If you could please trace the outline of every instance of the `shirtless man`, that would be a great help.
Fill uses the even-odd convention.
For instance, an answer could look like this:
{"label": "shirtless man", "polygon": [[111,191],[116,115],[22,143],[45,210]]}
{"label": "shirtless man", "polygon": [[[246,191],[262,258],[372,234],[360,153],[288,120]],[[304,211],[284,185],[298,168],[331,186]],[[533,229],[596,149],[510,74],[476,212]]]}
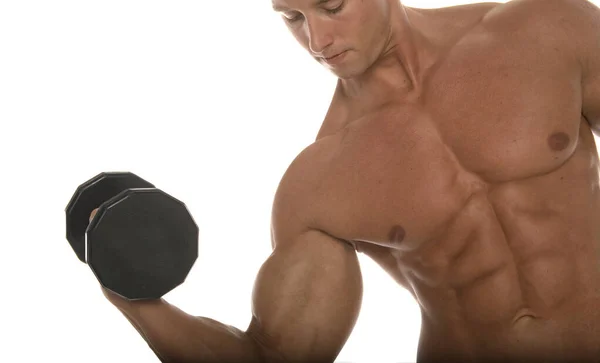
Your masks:
{"label": "shirtless man", "polygon": [[163,362],[333,362],[355,326],[361,304],[362,284],[357,252],[371,257],[418,300],[423,315],[418,357],[419,362],[476,362],[600,361],[600,199],[598,155],[592,132],[600,132],[600,10],[586,0],[515,0],[505,4],[487,3],[427,10],[408,7],[395,0],[273,0],[274,10],[279,11],[296,39],[315,59],[340,78],[317,140],[298,155],[283,177],[275,196],[272,214],[272,253],[258,272],[253,294],[253,319],[245,332],[204,317],[192,317],[164,301],[128,302],[105,291],[107,298],[126,315]]}

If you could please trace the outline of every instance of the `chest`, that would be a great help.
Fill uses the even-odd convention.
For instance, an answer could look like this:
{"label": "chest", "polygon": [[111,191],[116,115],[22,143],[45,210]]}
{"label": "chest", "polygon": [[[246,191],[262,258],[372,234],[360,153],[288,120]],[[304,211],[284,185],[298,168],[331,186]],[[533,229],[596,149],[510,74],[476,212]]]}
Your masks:
{"label": "chest", "polygon": [[362,115],[355,115],[340,140],[337,153],[321,189],[322,210],[344,210],[343,217],[322,216],[329,224],[328,229],[342,238],[369,242],[393,248],[413,248],[443,232],[473,195],[485,192],[491,186],[547,175],[567,162],[576,147],[581,119],[581,92],[577,73],[569,64],[560,60],[553,49],[528,50],[526,46],[518,46],[507,40],[474,39],[455,48],[428,76],[416,103],[392,102],[385,107]]}
{"label": "chest", "polygon": [[578,67],[549,43],[545,44],[537,37],[497,36],[484,33],[467,37],[454,48],[426,82],[423,98],[424,104],[422,113],[431,117],[443,140],[457,157],[463,167],[490,182],[500,182],[530,177],[547,172],[571,154],[574,148],[581,119],[582,99],[581,81]]}

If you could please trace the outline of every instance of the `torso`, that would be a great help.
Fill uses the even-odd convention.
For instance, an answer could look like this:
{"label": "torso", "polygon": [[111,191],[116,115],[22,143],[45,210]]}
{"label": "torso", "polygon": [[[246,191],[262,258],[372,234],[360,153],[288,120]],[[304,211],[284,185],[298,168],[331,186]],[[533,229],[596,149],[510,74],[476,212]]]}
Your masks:
{"label": "torso", "polygon": [[526,31],[513,32],[501,28],[503,12],[498,11],[465,34],[430,72],[417,97],[387,102],[385,107],[345,113],[344,128],[317,141],[330,159],[315,206],[315,227],[356,245],[358,251],[371,257],[413,294],[421,307],[423,316],[419,360],[471,360],[593,359],[600,356],[600,199],[597,150],[589,125],[583,117],[580,76],[568,59],[557,56],[555,48]]}

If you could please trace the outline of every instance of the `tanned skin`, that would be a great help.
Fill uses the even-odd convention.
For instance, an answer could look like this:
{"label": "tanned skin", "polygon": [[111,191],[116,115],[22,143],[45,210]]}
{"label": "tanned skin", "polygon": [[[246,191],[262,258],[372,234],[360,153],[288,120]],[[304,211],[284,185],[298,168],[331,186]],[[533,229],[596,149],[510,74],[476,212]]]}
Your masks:
{"label": "tanned skin", "polygon": [[134,325],[163,362],[333,362],[350,335],[359,314],[362,295],[362,281],[357,252],[371,257],[417,300],[422,312],[422,326],[418,351],[418,362],[600,362],[600,194],[598,154],[593,133],[600,133],[600,9],[585,0],[514,0],[507,3],[485,3],[426,10],[406,6],[397,0],[271,0],[299,44],[340,79],[318,136],[290,165],[277,189],[272,212],[272,253],[258,273],[252,298],[253,318],[245,332],[207,318],[190,316],[163,300],[130,302],[105,290],[105,295]]}

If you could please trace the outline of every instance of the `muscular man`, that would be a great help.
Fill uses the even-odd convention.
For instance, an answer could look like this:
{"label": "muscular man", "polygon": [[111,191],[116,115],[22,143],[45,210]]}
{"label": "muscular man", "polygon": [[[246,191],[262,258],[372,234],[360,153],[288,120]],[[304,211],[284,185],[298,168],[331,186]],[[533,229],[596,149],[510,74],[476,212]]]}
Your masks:
{"label": "muscular man", "polygon": [[598,155],[592,131],[600,132],[600,10],[585,0],[515,0],[504,4],[488,3],[427,10],[404,6],[397,0],[273,0],[274,10],[279,11],[296,39],[315,59],[340,79],[316,141],[297,156],[284,175],[275,196],[272,214],[272,253],[258,272],[253,295],[253,319],[244,332],[208,318],[190,316],[164,301],[128,302],[106,291],[107,298],[123,312],[164,362],[333,362],[351,333],[361,307],[362,285],[357,252],[371,257],[417,300],[422,310],[422,328],[417,358],[421,362],[476,362],[600,361],[600,192]]}

